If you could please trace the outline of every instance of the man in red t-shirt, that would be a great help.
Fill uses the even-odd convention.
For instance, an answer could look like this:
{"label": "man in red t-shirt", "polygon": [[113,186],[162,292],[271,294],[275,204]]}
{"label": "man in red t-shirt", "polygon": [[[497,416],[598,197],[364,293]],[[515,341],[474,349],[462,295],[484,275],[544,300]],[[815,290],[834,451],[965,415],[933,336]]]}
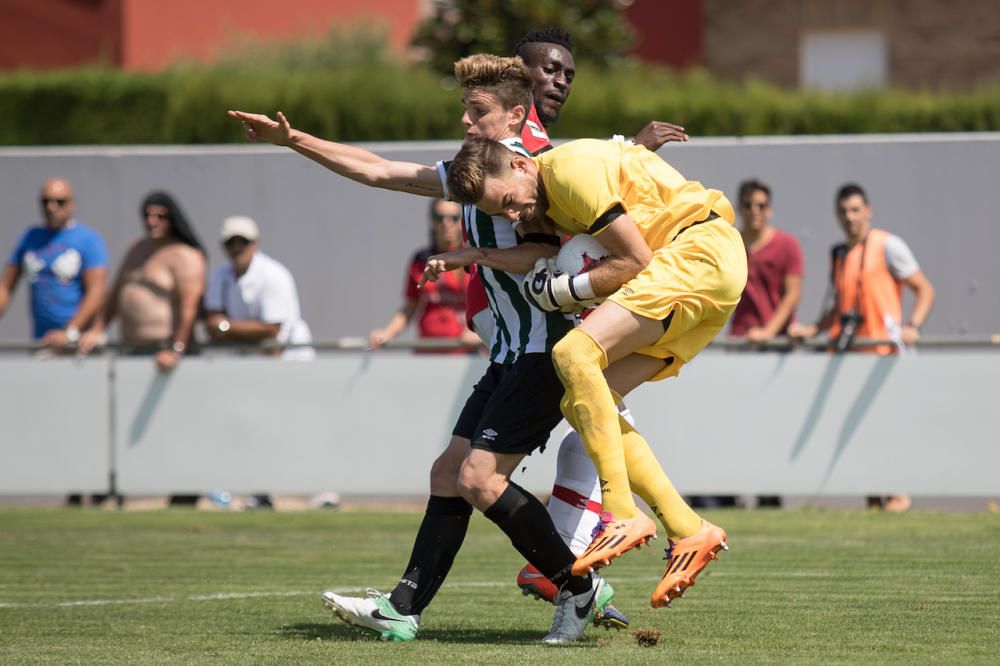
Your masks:
{"label": "man in red t-shirt", "polygon": [[738,196],[741,232],[748,255],[748,279],[740,303],[730,319],[730,335],[756,342],[764,342],[787,332],[788,325],[795,321],[795,311],[800,301],[803,272],[802,252],[798,240],[792,235],[770,225],[772,214],[770,187],[756,179],[743,182],[740,186]]}
{"label": "man in red t-shirt", "polygon": [[[418,332],[420,338],[456,339],[471,345],[478,345],[480,339],[465,325],[465,293],[470,278],[463,270],[456,270],[441,274],[436,282],[429,282],[418,288],[423,276],[427,259],[434,254],[458,249],[462,243],[462,212],[459,204],[441,199],[433,200],[430,208],[431,234],[431,245],[415,253],[411,259],[405,280],[403,303],[385,327],[373,330],[369,336],[369,343],[374,348],[378,348],[404,331],[419,311]],[[465,353],[464,349],[456,349],[453,353]]]}

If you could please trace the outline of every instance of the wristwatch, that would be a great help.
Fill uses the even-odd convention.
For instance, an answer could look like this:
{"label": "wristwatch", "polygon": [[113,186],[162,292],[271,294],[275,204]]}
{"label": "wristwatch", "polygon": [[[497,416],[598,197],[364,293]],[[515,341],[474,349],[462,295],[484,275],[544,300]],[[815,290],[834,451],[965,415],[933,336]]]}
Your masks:
{"label": "wristwatch", "polygon": [[171,346],[172,350],[179,355],[181,355],[186,351],[186,346],[184,342],[178,341],[174,341]]}
{"label": "wristwatch", "polygon": [[217,327],[218,332],[223,334],[228,332],[231,327],[230,323],[227,319],[223,318],[218,322]]}
{"label": "wristwatch", "polygon": [[77,343],[81,337],[81,333],[79,329],[75,326],[68,326],[63,330],[69,343]]}

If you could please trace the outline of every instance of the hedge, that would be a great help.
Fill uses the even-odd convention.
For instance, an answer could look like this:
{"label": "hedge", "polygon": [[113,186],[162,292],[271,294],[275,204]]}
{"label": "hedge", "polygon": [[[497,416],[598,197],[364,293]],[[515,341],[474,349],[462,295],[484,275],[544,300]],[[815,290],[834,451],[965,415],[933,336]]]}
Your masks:
{"label": "hedge", "polygon": [[[249,68],[230,65],[211,68],[180,67],[161,74],[133,74],[100,67],[51,73],[17,73],[0,76],[0,145],[127,144],[185,144],[242,142],[241,128],[224,114],[228,107],[267,113],[283,110],[295,126],[326,138],[348,141],[375,141],[461,138],[461,99],[452,82],[422,67],[377,63],[364,67],[303,68],[295,70],[267,67]],[[784,90],[753,82],[740,86],[722,83],[698,71],[681,75],[633,63],[609,71],[583,66],[554,134],[561,137],[606,135],[610,129],[631,134],[652,118],[681,123],[697,136],[999,130],[1000,126],[1000,87],[955,95],[888,90],[841,94]]]}

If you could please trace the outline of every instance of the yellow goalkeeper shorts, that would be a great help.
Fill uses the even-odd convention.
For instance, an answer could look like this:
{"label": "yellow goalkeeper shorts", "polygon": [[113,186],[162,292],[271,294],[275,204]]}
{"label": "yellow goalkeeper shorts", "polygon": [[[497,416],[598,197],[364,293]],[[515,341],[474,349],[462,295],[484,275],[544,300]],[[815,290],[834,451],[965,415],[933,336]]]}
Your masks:
{"label": "yellow goalkeeper shorts", "polygon": [[723,218],[716,218],[687,228],[666,245],[655,250],[648,266],[608,298],[636,315],[664,322],[665,333],[655,344],[637,349],[636,353],[666,359],[665,368],[650,379],[654,381],[677,375],[681,367],[698,353],[722,330],[739,301],[747,279],[747,255],[740,233]]}

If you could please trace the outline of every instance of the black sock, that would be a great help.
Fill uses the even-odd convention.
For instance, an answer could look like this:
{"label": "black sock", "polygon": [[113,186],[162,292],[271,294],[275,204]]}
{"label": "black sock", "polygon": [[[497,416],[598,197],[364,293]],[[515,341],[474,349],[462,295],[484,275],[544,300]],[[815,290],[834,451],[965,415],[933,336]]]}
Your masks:
{"label": "black sock", "polygon": [[574,595],[590,589],[590,577],[571,576],[570,570],[576,558],[558,533],[544,505],[533,495],[512,482],[497,501],[485,511],[484,515],[499,526],[510,539],[515,548],[534,566],[559,588],[566,586]]}
{"label": "black sock", "polygon": [[405,572],[399,583],[390,596],[390,601],[397,611],[405,615],[420,614],[432,600],[449,572],[455,557],[463,544],[472,510],[471,505],[461,497],[430,496],[424,517],[416,537],[410,559]]}

